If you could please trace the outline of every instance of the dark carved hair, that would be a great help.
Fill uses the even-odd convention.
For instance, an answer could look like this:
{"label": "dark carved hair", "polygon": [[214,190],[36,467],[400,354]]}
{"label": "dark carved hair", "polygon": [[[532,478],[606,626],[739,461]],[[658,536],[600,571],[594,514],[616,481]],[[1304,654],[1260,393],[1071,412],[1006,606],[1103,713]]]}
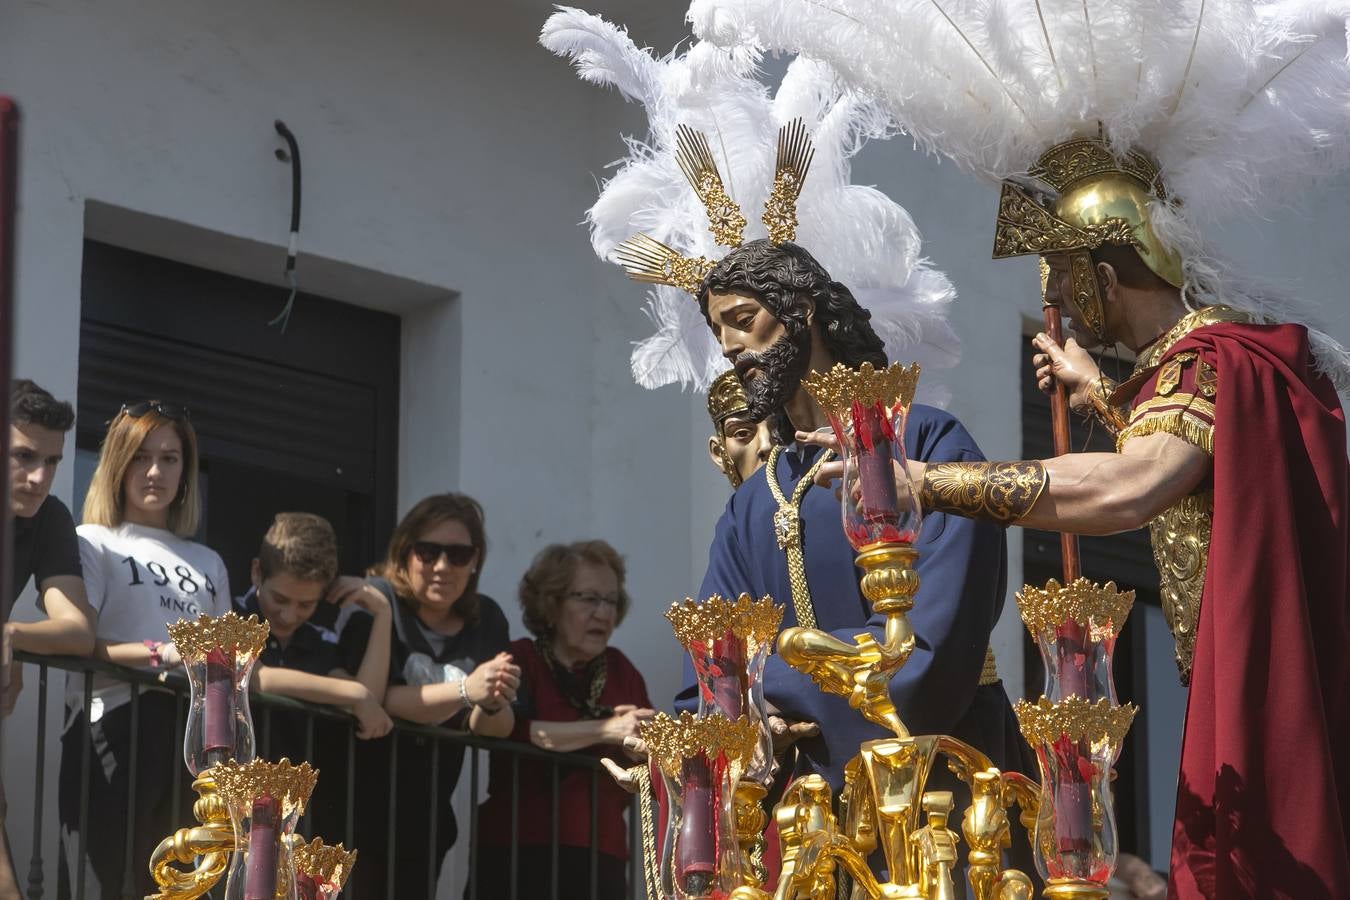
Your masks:
{"label": "dark carved hair", "polygon": [[74,423],[75,413],[70,403],[57,400],[52,394],[28,379],[16,379],[11,385],[11,423],[18,425],[34,425],[54,431],[67,432]]}
{"label": "dark carved hair", "polygon": [[825,344],[837,361],[854,368],[867,361],[880,368],[888,364],[883,342],[870,325],[871,313],[859,305],[847,287],[832,280],[822,266],[803,248],[793,243],[774,244],[763,238],[742,244],[717,263],[704,280],[697,300],[706,320],[710,293],[744,293],[754,297],[785,325],[789,336],[798,334],[807,328],[807,300],[814,301],[814,321],[821,325]]}

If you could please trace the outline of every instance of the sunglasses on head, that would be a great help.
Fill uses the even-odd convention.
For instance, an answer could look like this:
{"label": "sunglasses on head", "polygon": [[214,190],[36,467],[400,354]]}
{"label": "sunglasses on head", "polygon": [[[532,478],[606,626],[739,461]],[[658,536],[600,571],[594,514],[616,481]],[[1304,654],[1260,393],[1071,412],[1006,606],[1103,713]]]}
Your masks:
{"label": "sunglasses on head", "polygon": [[473,559],[477,549],[471,544],[443,544],[427,541],[415,541],[412,546],[412,553],[420,562],[426,565],[435,565],[443,554],[451,566],[462,567],[468,565]]}
{"label": "sunglasses on head", "polygon": [[154,400],[147,400],[138,402],[123,404],[120,412],[131,418],[140,418],[153,411],[165,417],[175,421],[187,421],[190,417],[189,409],[185,405],[172,404]]}

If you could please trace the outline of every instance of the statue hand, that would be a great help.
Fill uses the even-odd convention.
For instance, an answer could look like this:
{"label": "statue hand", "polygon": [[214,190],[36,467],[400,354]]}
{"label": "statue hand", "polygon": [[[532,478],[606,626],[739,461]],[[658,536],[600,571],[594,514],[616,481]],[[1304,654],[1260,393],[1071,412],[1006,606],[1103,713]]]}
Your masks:
{"label": "statue hand", "polygon": [[1039,352],[1033,356],[1032,363],[1035,367],[1038,387],[1044,392],[1050,393],[1054,390],[1056,382],[1063,384],[1068,392],[1070,406],[1077,411],[1089,405],[1088,390],[1101,376],[1100,371],[1090,355],[1072,337],[1068,338],[1064,346],[1059,348],[1045,333],[1039,333],[1032,341]]}

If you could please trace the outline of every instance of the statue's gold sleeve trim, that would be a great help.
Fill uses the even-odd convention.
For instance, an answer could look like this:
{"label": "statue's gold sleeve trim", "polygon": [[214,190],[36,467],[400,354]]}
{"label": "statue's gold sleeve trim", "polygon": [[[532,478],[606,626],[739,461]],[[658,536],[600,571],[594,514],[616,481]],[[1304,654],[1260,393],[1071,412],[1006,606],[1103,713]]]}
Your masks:
{"label": "statue's gold sleeve trim", "polygon": [[921,503],[925,509],[958,514],[966,517],[991,521],[1001,524],[1014,523],[1029,513],[1046,488],[1048,480],[1044,467],[1038,460],[1012,462],[955,462],[931,463],[926,467],[921,490]]}
{"label": "statue's gold sleeve trim", "polygon": [[1116,449],[1121,450],[1129,439],[1159,433],[1168,433],[1180,438],[1212,456],[1214,433],[1214,404],[1203,397],[1190,394],[1175,393],[1168,396],[1155,396],[1137,406],[1132,413],[1130,423],[1118,436]]}

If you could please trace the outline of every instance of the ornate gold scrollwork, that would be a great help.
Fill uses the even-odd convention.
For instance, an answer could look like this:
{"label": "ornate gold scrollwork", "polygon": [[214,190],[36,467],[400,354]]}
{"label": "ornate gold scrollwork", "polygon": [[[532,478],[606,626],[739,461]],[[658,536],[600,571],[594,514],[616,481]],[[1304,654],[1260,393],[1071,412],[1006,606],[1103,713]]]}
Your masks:
{"label": "ornate gold scrollwork", "polygon": [[[199,796],[193,807],[193,813],[201,825],[180,829],[160,842],[151,857],[150,870],[159,890],[150,900],[191,900],[209,892],[227,870],[231,853],[235,850],[236,841],[227,805],[217,791],[213,771],[209,770],[197,776],[192,786]],[[178,865],[191,865],[191,870],[178,869]]]}
{"label": "ornate gold scrollwork", "polygon": [[1047,480],[1044,467],[1038,460],[1001,463],[983,462],[953,462],[931,463],[926,467],[920,491],[920,503],[927,509],[952,513],[1002,524],[1014,523],[1031,511],[1044,490]]}
{"label": "ornate gold scrollwork", "polygon": [[1206,492],[1188,496],[1166,510],[1150,523],[1149,528],[1154,557],[1160,574],[1160,596],[1165,619],[1175,641],[1175,657],[1182,683],[1189,683],[1206,569],[1213,517],[1213,494]]}
{"label": "ornate gold scrollwork", "polygon": [[778,649],[785,662],[810,676],[823,690],[842,696],[868,720],[900,737],[909,736],[889,694],[889,678],[906,661],[914,646],[914,634],[907,615],[919,580],[911,565],[917,552],[905,545],[875,547],[860,554],[855,563],[864,570],[863,585],[875,612],[884,616],[883,639],[880,644],[870,632],[858,634],[851,645],[826,632],[798,627],[785,629],[779,636]]}

